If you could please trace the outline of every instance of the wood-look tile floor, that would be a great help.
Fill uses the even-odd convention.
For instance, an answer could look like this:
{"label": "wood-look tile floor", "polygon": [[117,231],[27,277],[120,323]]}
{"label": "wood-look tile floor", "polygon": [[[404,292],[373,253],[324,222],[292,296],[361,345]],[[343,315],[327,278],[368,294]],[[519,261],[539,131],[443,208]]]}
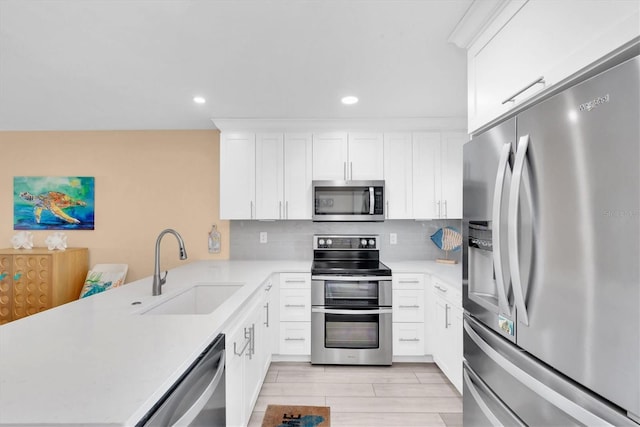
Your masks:
{"label": "wood-look tile floor", "polygon": [[260,427],[267,404],[330,406],[331,427],[366,426],[370,427],[383,426],[457,427],[462,425],[462,397],[434,363],[395,363],[390,367],[314,365],[308,363],[274,362],[269,369],[249,423],[249,427]]}

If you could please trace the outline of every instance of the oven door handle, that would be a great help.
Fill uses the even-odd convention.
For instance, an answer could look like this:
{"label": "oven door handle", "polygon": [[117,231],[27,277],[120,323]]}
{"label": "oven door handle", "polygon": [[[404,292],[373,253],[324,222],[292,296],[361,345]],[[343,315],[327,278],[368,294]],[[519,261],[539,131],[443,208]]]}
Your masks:
{"label": "oven door handle", "polygon": [[391,276],[351,276],[329,275],[324,275],[322,276],[312,276],[312,280],[331,281],[355,281],[353,282],[362,281],[391,281]]}
{"label": "oven door handle", "polygon": [[330,309],[319,307],[312,307],[312,313],[336,314],[337,315],[351,315],[360,314],[364,315],[377,314],[392,314],[392,308],[371,309],[373,310],[361,309]]}

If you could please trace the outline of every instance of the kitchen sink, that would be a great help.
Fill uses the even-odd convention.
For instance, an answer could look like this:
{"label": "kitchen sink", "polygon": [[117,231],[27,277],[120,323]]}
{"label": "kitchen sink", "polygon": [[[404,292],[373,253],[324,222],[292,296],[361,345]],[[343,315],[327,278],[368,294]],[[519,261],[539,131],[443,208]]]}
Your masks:
{"label": "kitchen sink", "polygon": [[229,284],[197,284],[175,295],[169,297],[164,301],[150,308],[140,312],[141,315],[179,315],[210,314],[245,284],[227,283]]}

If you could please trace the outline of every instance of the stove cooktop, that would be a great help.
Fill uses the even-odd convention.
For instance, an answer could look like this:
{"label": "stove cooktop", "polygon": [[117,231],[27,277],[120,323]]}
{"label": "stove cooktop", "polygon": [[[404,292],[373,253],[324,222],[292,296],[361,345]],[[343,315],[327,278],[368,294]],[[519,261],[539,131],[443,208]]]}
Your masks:
{"label": "stove cooktop", "polygon": [[382,262],[375,260],[314,260],[312,264],[311,275],[332,275],[355,276],[361,276],[365,275],[372,276],[391,276],[391,269]]}

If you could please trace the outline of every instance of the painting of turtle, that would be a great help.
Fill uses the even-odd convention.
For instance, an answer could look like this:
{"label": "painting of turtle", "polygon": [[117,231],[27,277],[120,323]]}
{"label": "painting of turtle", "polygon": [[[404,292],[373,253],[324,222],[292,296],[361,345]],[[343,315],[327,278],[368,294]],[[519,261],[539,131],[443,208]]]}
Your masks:
{"label": "painting of turtle", "polygon": [[94,177],[14,177],[14,230],[58,229],[67,230],[94,230]]}

